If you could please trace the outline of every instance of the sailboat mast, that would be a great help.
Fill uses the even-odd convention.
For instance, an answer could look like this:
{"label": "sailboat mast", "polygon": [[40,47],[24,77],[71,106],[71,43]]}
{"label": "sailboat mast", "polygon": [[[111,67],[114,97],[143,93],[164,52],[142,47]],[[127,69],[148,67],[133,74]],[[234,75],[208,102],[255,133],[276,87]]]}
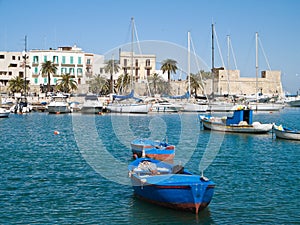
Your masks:
{"label": "sailboat mast", "polygon": [[190,73],[191,75],[190,70],[190,32],[188,32],[188,71],[187,69],[188,77],[188,85],[189,97],[190,99],[191,92],[190,77]]}
{"label": "sailboat mast", "polygon": [[213,24],[211,25],[212,31],[212,70],[211,68],[212,72],[212,97],[214,100],[214,26]]}
{"label": "sailboat mast", "polygon": [[[258,34],[257,31],[255,37],[256,35],[256,61],[255,65],[256,69],[256,104],[258,101],[258,68],[259,70],[258,65]],[[256,111],[257,109],[257,104],[256,106]]]}
{"label": "sailboat mast", "polygon": [[132,26],[131,41],[131,87],[132,91],[134,89],[133,84],[133,49],[134,33],[134,19],[132,16],[131,21]]}
{"label": "sailboat mast", "polygon": [[27,60],[26,62],[27,58],[27,35],[25,35],[25,45],[24,60],[24,65],[25,63],[24,68],[24,78],[25,76],[24,83],[24,94],[26,98],[26,74]]}

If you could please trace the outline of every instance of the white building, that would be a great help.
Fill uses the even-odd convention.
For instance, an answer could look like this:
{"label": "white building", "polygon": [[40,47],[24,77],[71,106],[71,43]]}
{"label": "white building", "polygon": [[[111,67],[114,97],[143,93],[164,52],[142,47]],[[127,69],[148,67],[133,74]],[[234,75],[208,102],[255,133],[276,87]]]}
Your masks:
{"label": "white building", "polygon": [[[74,46],[72,47],[59,47],[58,49],[40,50],[31,50],[25,53],[20,52],[0,52],[0,83],[3,91],[7,91],[8,83],[9,80],[17,76],[24,78],[26,77],[26,81],[30,84],[30,92],[40,93],[40,87],[48,84],[48,79],[47,74],[42,74],[41,72],[43,63],[47,61],[52,61],[57,68],[56,74],[51,74],[50,83],[54,87],[63,74],[70,74],[74,80],[78,83],[78,92],[87,93],[88,89],[87,81],[92,78],[94,74],[99,74],[102,67],[104,67],[104,56],[91,53],[84,53],[81,48]],[[26,71],[25,68],[25,55],[26,55]]]}
{"label": "white building", "polygon": [[135,53],[131,54],[131,52],[120,52],[119,54],[121,74],[127,74],[127,73],[131,75],[131,74],[133,70],[133,75],[135,82],[141,83],[145,82],[147,78],[156,72],[156,55],[139,54],[135,54]]}
{"label": "white building", "polygon": [[[0,90],[4,91],[8,85],[8,81],[12,78],[16,77],[17,76],[24,78],[25,77],[24,60],[21,52],[0,52],[0,86],[4,88]],[[27,71],[29,71],[28,69],[27,67]]]}

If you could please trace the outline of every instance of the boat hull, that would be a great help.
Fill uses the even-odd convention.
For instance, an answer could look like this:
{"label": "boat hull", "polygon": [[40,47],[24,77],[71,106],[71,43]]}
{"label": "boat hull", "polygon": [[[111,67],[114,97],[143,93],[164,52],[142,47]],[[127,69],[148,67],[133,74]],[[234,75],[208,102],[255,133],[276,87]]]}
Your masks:
{"label": "boat hull", "polygon": [[163,161],[171,161],[174,159],[175,155],[175,146],[169,144],[165,142],[153,141],[145,139],[136,139],[131,142],[131,146],[132,152],[134,158],[139,158],[143,156],[143,152],[145,155],[145,157],[151,158]]}
{"label": "boat hull", "polygon": [[183,103],[182,106],[184,108],[180,111],[185,112],[206,112],[208,109],[208,105],[201,104],[187,103]]}
{"label": "boat hull", "polygon": [[204,128],[210,130],[226,132],[241,133],[251,133],[260,134],[267,133],[272,130],[272,124],[261,124],[260,126],[246,125],[230,125],[228,126],[224,124],[220,123],[216,123],[208,121],[204,119],[201,120]]}
{"label": "boat hull", "polygon": [[108,104],[106,108],[109,112],[116,113],[133,113],[146,114],[148,113],[150,109],[150,105],[144,104]]}
{"label": "boat hull", "polygon": [[300,100],[295,100],[287,102],[288,105],[292,107],[300,107]]}
{"label": "boat hull", "polygon": [[86,114],[98,114],[102,112],[103,111],[103,107],[101,105],[101,107],[83,106],[81,109],[81,113]]}
{"label": "boat hull", "polygon": [[10,113],[10,111],[6,109],[2,108],[0,108],[0,118],[5,118],[9,117]]}
{"label": "boat hull", "polygon": [[[173,165],[164,163],[160,161],[156,160],[142,158],[135,161],[129,165],[129,174],[134,192],[139,198],[158,205],[176,209],[190,211],[196,213],[208,206],[212,199],[214,192],[215,183],[197,175],[193,175],[185,170],[183,170],[180,174],[166,171],[172,171]],[[157,164],[158,171],[162,170],[164,173],[158,175],[148,174],[144,174],[142,170],[137,166],[132,166],[138,162],[142,163],[144,160]]]}
{"label": "boat hull", "polygon": [[53,114],[69,113],[71,112],[70,108],[67,106],[50,106],[49,104],[48,109],[48,113]]}
{"label": "boat hull", "polygon": [[274,129],[274,130],[276,137],[277,138],[291,140],[295,140],[300,141],[300,132],[290,131],[282,130]]}

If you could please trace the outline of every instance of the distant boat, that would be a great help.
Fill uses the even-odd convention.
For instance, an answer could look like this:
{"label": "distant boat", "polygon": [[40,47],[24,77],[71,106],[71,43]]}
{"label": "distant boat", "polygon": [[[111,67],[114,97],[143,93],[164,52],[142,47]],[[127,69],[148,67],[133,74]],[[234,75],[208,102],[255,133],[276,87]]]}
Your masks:
{"label": "distant boat", "polygon": [[67,101],[67,96],[64,95],[59,93],[55,96],[52,96],[52,100],[47,107],[48,109],[48,113],[52,114],[56,113],[54,114],[66,113],[70,113],[71,111],[69,104]]}
{"label": "distant boat", "polygon": [[0,118],[4,118],[9,117],[10,113],[10,111],[4,108],[1,108],[0,106]]}
{"label": "distant boat", "polygon": [[134,192],[139,198],[158,205],[181,210],[191,211],[197,214],[203,209],[207,207],[211,201],[214,193],[215,183],[202,176],[194,175],[181,166],[169,164],[158,160],[147,158],[139,158],[128,165],[129,174]]}
{"label": "distant boat", "polygon": [[300,95],[297,96],[290,99],[286,102],[288,106],[295,107],[300,107]]}
{"label": "distant boat", "polygon": [[102,112],[103,108],[103,103],[98,100],[98,96],[93,94],[88,94],[85,98],[84,102],[81,108],[81,113],[92,114],[98,114]]}
{"label": "distant boat", "polygon": [[278,125],[274,125],[273,128],[274,132],[276,136],[276,138],[286,139],[291,140],[295,140],[300,141],[300,131],[289,129],[291,128],[283,127],[282,125],[276,126]]}
{"label": "distant boat", "polygon": [[161,100],[157,100],[157,102],[152,104],[151,111],[154,112],[178,112],[182,110],[183,108],[183,106],[179,104],[173,103],[170,102],[165,99],[159,99]]}
{"label": "distant boat", "polygon": [[114,102],[116,103],[111,103],[106,106],[106,108],[108,112],[117,113],[132,113],[143,114],[147,114],[150,110],[151,106],[150,104],[136,103],[128,103]]}
{"label": "distant boat", "polygon": [[[174,159],[175,153],[175,146],[168,143],[164,141],[155,141],[147,139],[136,139],[131,142],[132,153],[134,158],[146,157],[164,161],[171,161]],[[143,157],[143,153],[145,154]]]}
{"label": "distant boat", "polygon": [[13,105],[10,109],[10,110],[12,113],[16,113],[17,115],[17,113],[21,114],[26,113],[30,113],[32,110],[32,105],[29,103],[28,102],[26,96],[19,96],[21,97],[17,97],[17,99],[15,105]]}
{"label": "distant boat", "polygon": [[272,124],[262,124],[259,122],[252,122],[252,120],[253,110],[249,109],[242,109],[238,110],[235,110],[233,116],[231,117],[223,117],[201,116],[200,114],[200,119],[205,129],[227,132],[244,133],[255,133],[257,134],[266,133],[272,130]]}

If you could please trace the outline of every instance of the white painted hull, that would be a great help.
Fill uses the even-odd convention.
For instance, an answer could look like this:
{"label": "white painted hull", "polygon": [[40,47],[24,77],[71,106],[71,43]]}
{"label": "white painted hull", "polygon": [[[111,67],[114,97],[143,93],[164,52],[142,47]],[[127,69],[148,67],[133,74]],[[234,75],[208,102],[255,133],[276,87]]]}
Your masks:
{"label": "white painted hull", "polygon": [[274,131],[277,139],[278,138],[292,140],[296,140],[300,141],[300,132],[290,132],[283,130],[282,131],[277,129],[274,129]]}
{"label": "white painted hull", "polygon": [[202,104],[204,105],[192,103],[183,103],[180,105],[184,108],[180,111],[187,112],[206,112],[208,109],[208,105]]}
{"label": "white painted hull", "polygon": [[106,106],[106,108],[109,112],[118,113],[133,113],[146,114],[149,112],[151,105],[149,104],[110,104]]}
{"label": "white painted hull", "polygon": [[211,122],[204,119],[200,120],[203,124],[204,128],[211,130],[226,132],[241,133],[266,133],[272,130],[272,124],[262,124],[252,123],[255,125],[230,125],[228,126],[222,123],[216,122]]}
{"label": "white painted hull", "polygon": [[9,116],[10,112],[9,110],[2,108],[0,108],[0,118],[5,118]]}
{"label": "white painted hull", "polygon": [[288,105],[292,107],[300,107],[300,100],[293,100],[295,101],[291,101],[287,102]]}
{"label": "white painted hull", "polygon": [[151,110],[153,112],[178,112],[182,110],[184,108],[180,105],[169,103],[157,103],[152,105]]}

